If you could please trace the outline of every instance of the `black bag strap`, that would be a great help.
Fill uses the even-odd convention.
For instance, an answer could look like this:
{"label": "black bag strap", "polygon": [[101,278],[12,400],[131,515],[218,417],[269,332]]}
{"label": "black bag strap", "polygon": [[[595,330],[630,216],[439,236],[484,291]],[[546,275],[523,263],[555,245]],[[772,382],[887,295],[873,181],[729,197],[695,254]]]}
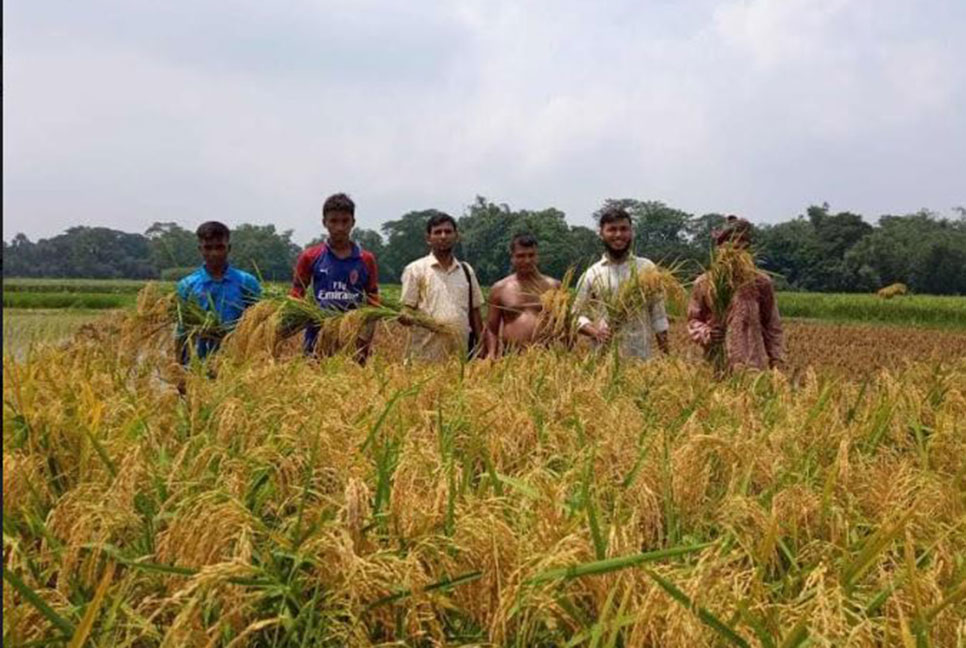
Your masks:
{"label": "black bag strap", "polygon": [[465,262],[459,262],[464,272],[468,285],[468,314],[470,318],[471,328],[472,326],[472,318],[471,314],[473,307],[473,284],[469,269]]}

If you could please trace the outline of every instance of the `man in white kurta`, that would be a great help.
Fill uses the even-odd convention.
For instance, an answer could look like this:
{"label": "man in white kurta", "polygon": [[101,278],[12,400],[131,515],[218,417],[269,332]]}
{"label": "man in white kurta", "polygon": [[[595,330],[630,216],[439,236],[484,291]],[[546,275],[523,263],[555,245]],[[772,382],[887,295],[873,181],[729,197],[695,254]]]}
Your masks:
{"label": "man in white kurta", "polygon": [[608,325],[604,303],[619,290],[621,284],[641,271],[655,265],[648,259],[634,255],[630,250],[633,239],[633,229],[630,215],[622,208],[609,208],[600,215],[599,235],[606,250],[602,258],[585,271],[578,283],[574,309],[578,317],[578,330],[589,337],[599,346],[608,343],[614,338],[621,356],[648,360],[653,354],[652,338],[656,339],[658,345],[663,352],[668,353],[668,334],[669,324],[663,299],[651,300],[617,332],[612,331]]}

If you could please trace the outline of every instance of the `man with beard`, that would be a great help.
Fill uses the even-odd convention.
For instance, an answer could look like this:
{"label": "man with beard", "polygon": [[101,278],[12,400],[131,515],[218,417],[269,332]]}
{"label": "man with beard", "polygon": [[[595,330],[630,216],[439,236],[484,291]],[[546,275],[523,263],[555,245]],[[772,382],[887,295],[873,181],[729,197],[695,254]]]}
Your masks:
{"label": "man with beard", "polygon": [[510,243],[511,263],[514,273],[495,283],[489,292],[486,332],[488,353],[489,357],[498,357],[505,348],[524,347],[533,343],[537,332],[542,306],[540,297],[543,293],[560,285],[558,280],[542,275],[538,268],[538,244],[536,238],[529,234],[517,234]]}
{"label": "man with beard", "polygon": [[467,350],[472,355],[485,347],[482,339],[483,327],[480,309],[483,301],[483,295],[473,269],[467,263],[458,261],[452,251],[459,239],[456,220],[441,211],[430,218],[426,226],[426,241],[431,250],[430,254],[407,265],[402,274],[402,302],[405,307],[424,313],[442,324],[450,326],[457,333],[457,337],[416,327],[412,327],[407,356],[412,359],[424,361],[440,361],[455,353]]}
{"label": "man with beard", "polygon": [[650,260],[636,256],[630,251],[634,236],[631,215],[621,207],[609,207],[600,214],[598,234],[606,250],[601,260],[587,269],[578,282],[574,310],[579,316],[578,322],[579,332],[589,337],[599,346],[614,340],[617,344],[621,356],[648,359],[652,354],[651,335],[655,336],[659,347],[665,354],[669,353],[668,334],[669,324],[663,299],[653,300],[616,333],[608,327],[605,303],[615,295],[623,283],[641,271],[655,265]]}

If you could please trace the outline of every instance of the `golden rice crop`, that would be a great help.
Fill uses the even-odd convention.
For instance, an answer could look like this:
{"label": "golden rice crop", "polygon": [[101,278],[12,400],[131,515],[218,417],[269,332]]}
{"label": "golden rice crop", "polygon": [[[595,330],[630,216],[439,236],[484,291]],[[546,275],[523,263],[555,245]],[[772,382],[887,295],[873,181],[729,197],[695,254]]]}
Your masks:
{"label": "golden rice crop", "polygon": [[573,310],[574,299],[573,284],[574,271],[571,267],[565,274],[559,286],[546,291],[540,295],[541,311],[535,336],[539,344],[545,345],[560,344],[567,348],[573,347],[578,337],[577,317]]}
{"label": "golden rice crop", "polygon": [[277,356],[289,338],[311,326],[319,328],[315,349],[326,356],[351,347],[360,336],[377,323],[405,320],[408,325],[420,327],[445,335],[457,335],[452,327],[437,321],[424,313],[405,311],[401,303],[385,298],[378,304],[366,305],[350,311],[325,310],[309,298],[298,298],[282,295],[266,296],[245,310],[242,317],[230,328],[219,322],[217,315],[203,308],[196,301],[179,299],[177,295],[163,291],[154,283],[148,283],[139,294],[134,314],[126,319],[126,338],[132,347],[142,345],[150,341],[163,347],[170,338],[174,327],[184,332],[187,339],[208,338],[225,339],[229,354],[243,359],[266,355]]}
{"label": "golden rice crop", "polygon": [[[86,333],[67,346],[39,349],[4,364],[4,640],[12,645],[87,639],[94,645],[331,645],[410,644],[699,646],[704,645],[902,645],[956,646],[966,632],[966,428],[966,359],[911,364],[870,374],[863,382],[809,367],[793,380],[778,372],[739,374],[717,381],[708,367],[679,357],[616,367],[608,356],[538,349],[489,362],[408,365],[385,361],[380,349],[365,368],[345,354],[312,362],[297,355],[286,362],[247,361],[226,345],[217,379],[191,369],[184,398],[163,377],[170,353],[130,353],[113,339],[115,329],[134,334],[138,325],[124,320],[102,338]],[[376,344],[397,345],[399,331],[391,323]]]}
{"label": "golden rice crop", "polygon": [[[752,254],[743,246],[729,242],[719,245],[712,251],[710,263],[705,273],[712,316],[715,322],[720,326],[726,326],[730,306],[735,295],[747,285],[753,282],[758,272]],[[721,341],[713,341],[708,349],[708,354],[716,371],[722,374],[727,368],[727,356],[722,335]]]}
{"label": "golden rice crop", "polygon": [[906,285],[903,283],[894,283],[880,289],[877,293],[878,296],[885,299],[889,299],[893,297],[907,294],[908,290]]}
{"label": "golden rice crop", "polygon": [[618,331],[656,300],[665,300],[670,306],[681,309],[686,302],[687,294],[679,278],[681,266],[665,267],[653,264],[632,273],[628,280],[624,281],[614,293],[603,297],[602,301],[607,313],[607,324],[614,332]]}

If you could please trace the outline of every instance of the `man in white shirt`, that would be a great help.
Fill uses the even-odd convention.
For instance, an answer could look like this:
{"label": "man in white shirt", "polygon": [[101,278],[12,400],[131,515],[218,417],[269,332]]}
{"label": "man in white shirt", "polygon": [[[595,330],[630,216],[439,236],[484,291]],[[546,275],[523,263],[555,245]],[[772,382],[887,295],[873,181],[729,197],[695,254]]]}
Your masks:
{"label": "man in white shirt", "polygon": [[409,358],[425,361],[438,361],[466,350],[472,331],[477,349],[468,349],[472,352],[483,349],[483,326],[480,308],[483,301],[483,295],[472,267],[467,263],[458,261],[453,254],[453,249],[459,239],[455,218],[439,212],[427,221],[426,241],[431,250],[430,254],[407,265],[402,274],[402,305],[429,315],[440,323],[450,325],[458,334],[457,338],[416,327],[411,329],[408,353]]}
{"label": "man in white shirt", "polygon": [[607,344],[614,336],[622,356],[646,359],[652,355],[651,335],[655,336],[659,347],[666,355],[669,351],[668,336],[669,325],[663,298],[648,303],[637,316],[632,318],[616,333],[609,328],[603,302],[616,293],[621,284],[638,272],[654,265],[649,259],[635,256],[631,251],[634,236],[631,215],[621,207],[610,207],[600,215],[598,233],[605,249],[602,259],[587,269],[578,282],[574,310],[579,315],[578,324],[580,333],[588,336],[598,345]]}

